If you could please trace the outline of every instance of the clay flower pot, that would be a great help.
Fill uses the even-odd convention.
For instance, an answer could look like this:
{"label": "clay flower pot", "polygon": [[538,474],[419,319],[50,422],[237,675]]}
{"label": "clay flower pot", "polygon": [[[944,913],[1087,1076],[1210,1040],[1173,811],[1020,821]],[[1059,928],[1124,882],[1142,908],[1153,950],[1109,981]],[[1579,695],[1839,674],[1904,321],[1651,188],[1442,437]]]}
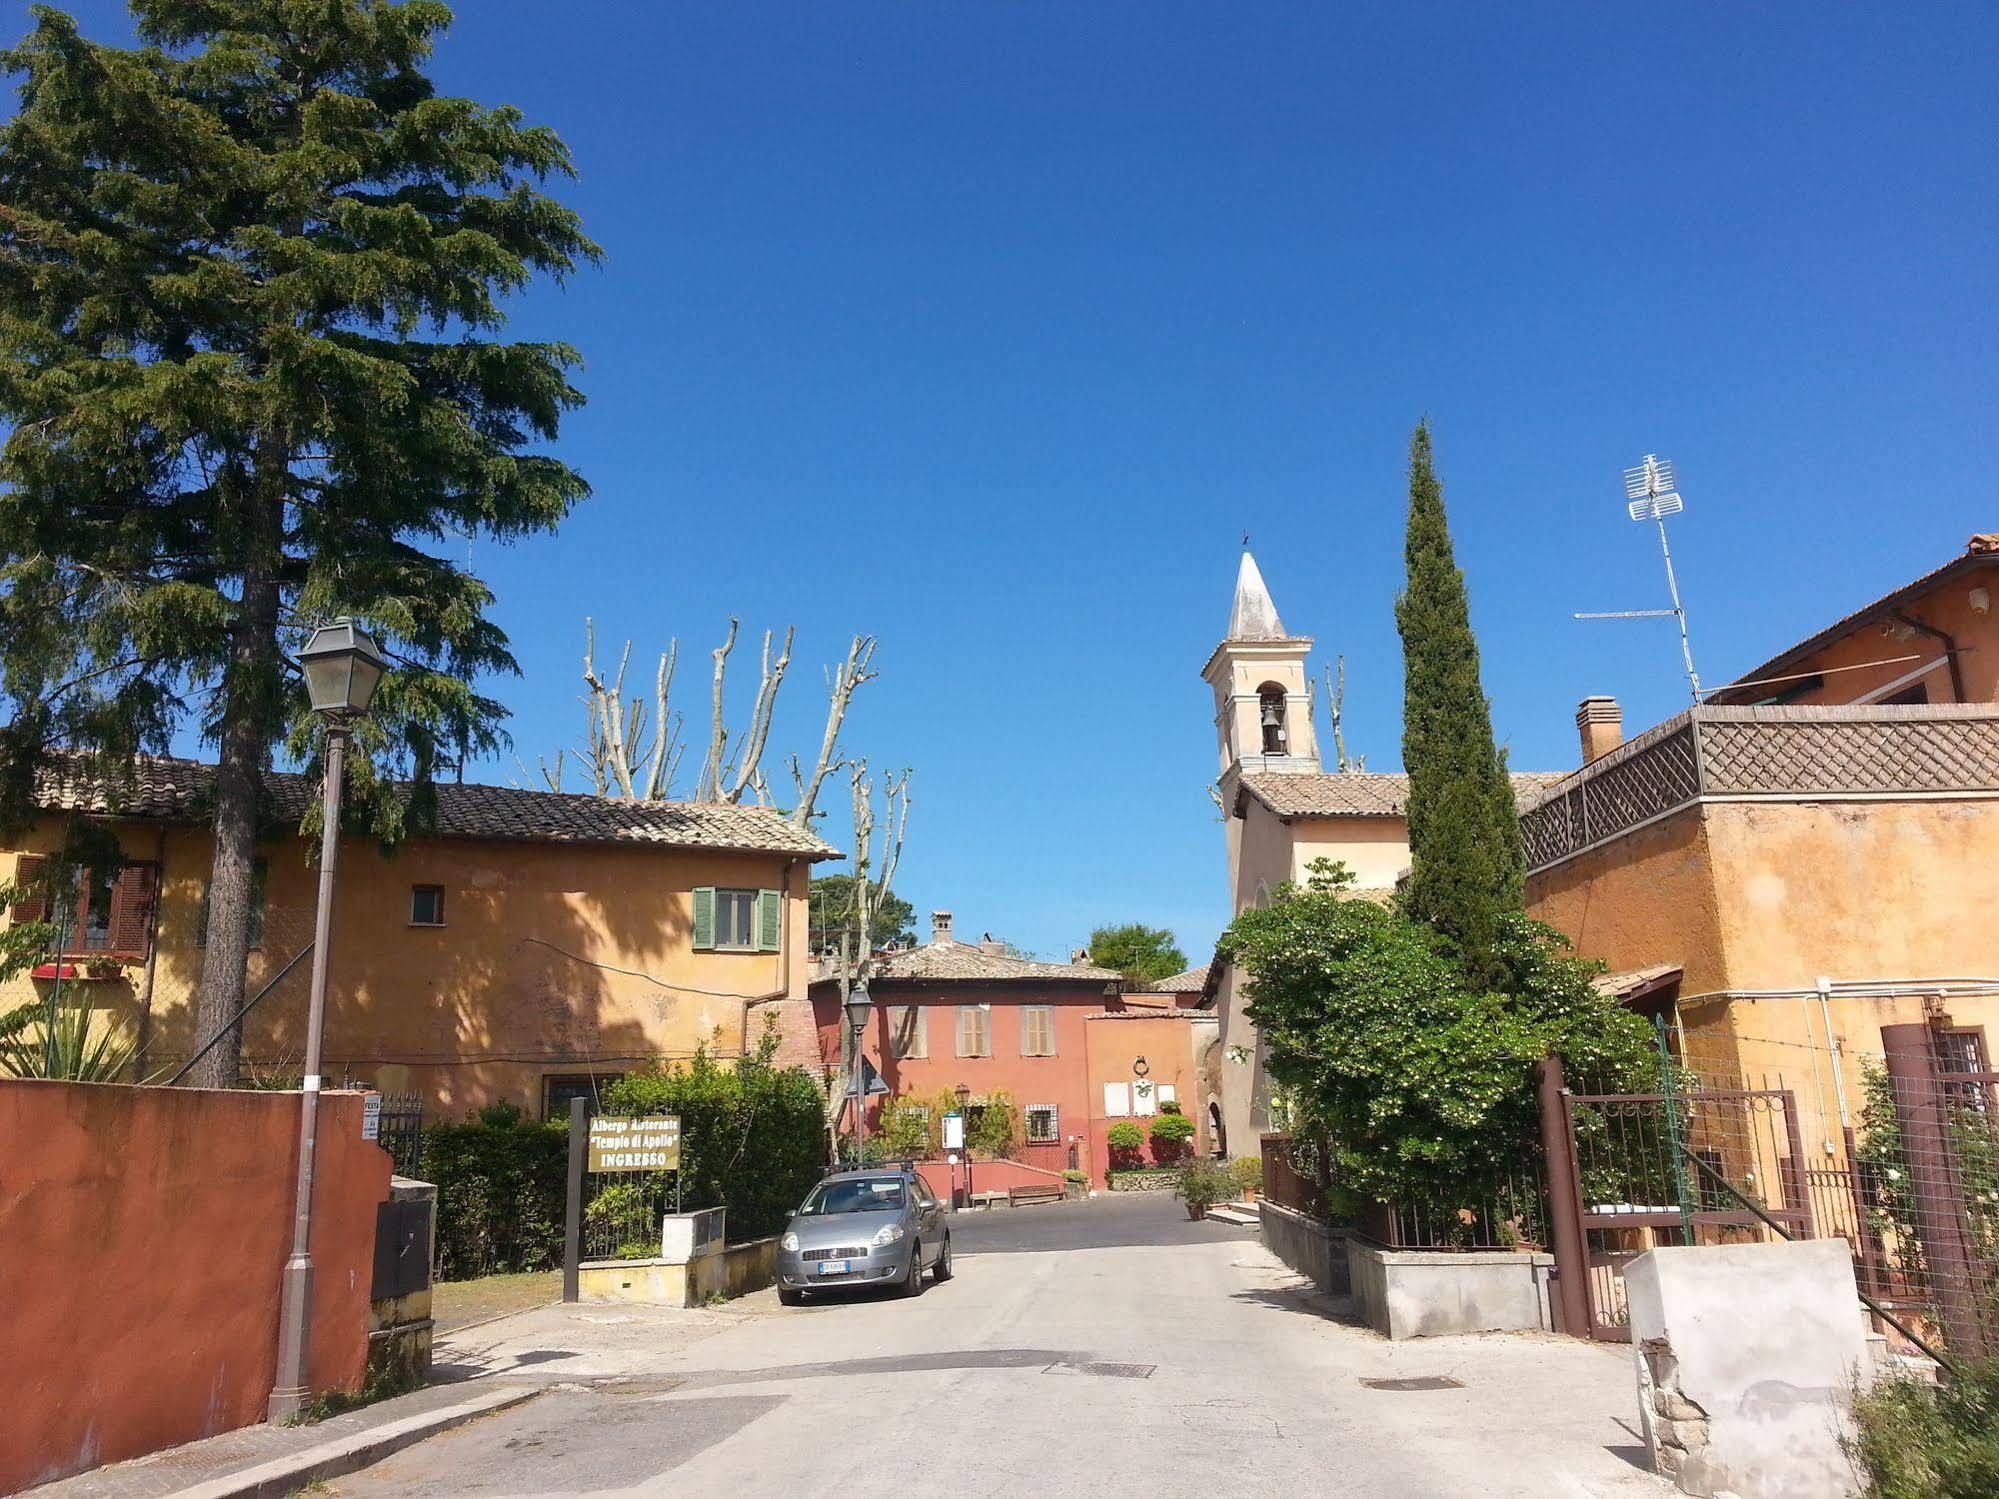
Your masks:
{"label": "clay flower pot", "polygon": [[1204,1219],[1207,1205],[1190,1201],[1186,1205],[1190,1219],[1198,1221]]}

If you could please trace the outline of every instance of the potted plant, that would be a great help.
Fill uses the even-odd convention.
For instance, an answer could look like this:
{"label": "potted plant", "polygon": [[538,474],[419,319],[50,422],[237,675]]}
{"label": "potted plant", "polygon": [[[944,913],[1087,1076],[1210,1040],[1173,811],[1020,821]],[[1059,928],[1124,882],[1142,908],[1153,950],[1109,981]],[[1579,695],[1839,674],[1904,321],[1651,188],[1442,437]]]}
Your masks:
{"label": "potted plant", "polygon": [[1177,1173],[1174,1192],[1187,1206],[1190,1219],[1199,1220],[1204,1218],[1209,1207],[1226,1198],[1234,1188],[1228,1173],[1208,1158],[1196,1157],[1183,1162]]}
{"label": "potted plant", "polygon": [[1255,1202],[1259,1195],[1262,1183],[1263,1169],[1261,1158],[1254,1156],[1240,1156],[1231,1160],[1227,1169],[1233,1185],[1238,1188],[1244,1202]]}

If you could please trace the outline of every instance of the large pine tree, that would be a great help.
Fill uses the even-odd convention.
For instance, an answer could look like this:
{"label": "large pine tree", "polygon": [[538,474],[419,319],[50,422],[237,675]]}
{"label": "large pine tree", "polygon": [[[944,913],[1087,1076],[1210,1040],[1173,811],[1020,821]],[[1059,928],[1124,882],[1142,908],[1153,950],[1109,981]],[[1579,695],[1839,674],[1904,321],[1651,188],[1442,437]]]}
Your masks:
{"label": "large pine tree", "polygon": [[[396,658],[359,740],[355,806],[385,837],[428,820],[434,760],[495,745],[502,708],[470,685],[479,674],[514,666],[482,582],[440,552],[457,537],[513,538],[553,527],[587,491],[578,474],[536,448],[579,401],[567,345],[500,342],[501,299],[542,273],[560,276],[597,253],[575,215],[537,187],[571,168],[564,144],[514,111],[437,95],[422,69],[451,12],[435,0],[133,0],[141,47],[94,45],[64,13],[37,7],[31,32],[0,61],[21,78],[19,113],[0,132],[0,418],[12,426],[0,456],[0,678],[11,712],[0,767],[18,812],[35,763],[54,746],[103,752],[106,764],[166,745],[183,724],[197,724],[219,749],[211,907],[196,1026],[205,1036],[233,1017],[243,997],[263,775],[278,742],[314,752],[289,654],[312,625],[338,613],[358,616]],[[197,1081],[232,1084],[239,1059],[234,1037],[212,1051]],[[406,804],[381,789],[390,772],[417,782]]]}
{"label": "large pine tree", "polygon": [[1496,747],[1462,573],[1455,563],[1441,485],[1434,472],[1430,431],[1425,421],[1414,432],[1410,444],[1409,505],[1405,549],[1407,584],[1395,607],[1405,663],[1403,758],[1409,778],[1407,809],[1412,863],[1404,900],[1411,915],[1433,924],[1454,942],[1470,975],[1482,981],[1493,977],[1492,952],[1501,916],[1520,909],[1524,858],[1505,757]]}

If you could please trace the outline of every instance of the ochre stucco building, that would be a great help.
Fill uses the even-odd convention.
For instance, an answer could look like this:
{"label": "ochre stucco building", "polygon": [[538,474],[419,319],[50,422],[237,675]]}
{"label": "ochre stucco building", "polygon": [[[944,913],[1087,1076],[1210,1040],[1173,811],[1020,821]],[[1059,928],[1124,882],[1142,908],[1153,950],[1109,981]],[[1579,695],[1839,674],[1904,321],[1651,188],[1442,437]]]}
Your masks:
{"label": "ochre stucco building", "polygon": [[[804,1002],[808,980],[806,888],[813,865],[834,850],[768,808],[619,801],[493,786],[439,785],[439,829],[385,855],[365,836],[341,841],[325,1045],[328,1080],[418,1094],[434,1118],[507,1099],[539,1115],[621,1073],[693,1053],[699,1046],[728,1057],[756,1049],[764,1015],[788,999]],[[211,865],[212,766],[162,759],[141,762],[130,785],[112,786],[76,770],[45,777],[37,797],[46,813],[0,860],[0,873],[34,875],[34,857],[60,846],[66,818],[87,816],[115,833],[128,867],[116,881],[79,895],[57,974],[69,996],[83,991],[102,1022],[131,1034],[143,1049],[136,1073],[169,1075],[196,1044],[192,1006],[202,964],[205,894]],[[297,835],[300,815],[317,788],[298,775],[268,776],[272,828],[262,847],[262,912],[247,993],[254,996],[310,943],[317,890],[316,847]],[[299,962],[245,1018],[244,1075],[266,1081],[295,1080],[300,1070],[309,962]],[[0,1010],[48,996],[56,978],[21,976],[0,991]],[[32,904],[15,910],[14,920],[41,914]]]}
{"label": "ochre stucco building", "polygon": [[1882,1026],[1928,1022],[1958,1063],[1987,1065],[1987,1033],[1999,1012],[1999,648],[1989,594],[1999,556],[1979,537],[1962,557],[1855,613],[1631,742],[1620,742],[1615,703],[1590,698],[1579,713],[1586,762],[1524,811],[1528,908],[1613,970],[1605,985],[1673,1025],[1673,1044],[1707,1080],[1787,1087],[1797,1095],[1808,1154],[1819,1168],[1843,1161],[1845,1134],[1860,1112],[1862,1064],[1883,1055]]}

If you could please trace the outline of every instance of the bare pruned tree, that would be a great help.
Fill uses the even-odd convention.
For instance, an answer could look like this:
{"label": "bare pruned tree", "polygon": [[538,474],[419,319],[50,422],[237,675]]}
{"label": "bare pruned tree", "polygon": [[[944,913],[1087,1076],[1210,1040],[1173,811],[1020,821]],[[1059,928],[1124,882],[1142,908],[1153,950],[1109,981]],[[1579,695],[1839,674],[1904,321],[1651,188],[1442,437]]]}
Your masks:
{"label": "bare pruned tree", "polygon": [[1336,656],[1336,668],[1327,668],[1329,714],[1336,772],[1365,771],[1365,756],[1349,757],[1346,749],[1343,731],[1343,719],[1345,684],[1346,679],[1344,654]]}
{"label": "bare pruned tree", "polygon": [[[910,802],[911,770],[883,774],[879,790],[864,758],[848,763],[852,801],[852,896],[837,936],[835,959],[843,993],[867,979],[872,968],[875,919],[891,892],[904,846]],[[879,855],[876,846],[878,831],[881,843]]]}
{"label": "bare pruned tree", "polygon": [[[585,735],[581,745],[541,759],[535,773],[520,765],[521,778],[561,792],[568,759],[573,753],[597,795],[623,800],[652,800],[669,796],[685,749],[682,715],[670,710],[670,690],[677,660],[677,639],[660,656],[650,701],[624,691],[632,646],[623,646],[615,674],[607,679],[595,663],[594,621],[586,620],[586,647],[583,664]],[[747,728],[739,737],[731,734],[726,715],[726,670],[739,634],[739,620],[730,618],[724,641],[711,652],[713,666],[708,744],[692,796],[695,801],[740,804],[747,795],[763,806],[772,804],[764,766],[779,689],[792,661],[795,627],[785,628],[780,646],[773,630],[763,633],[760,677]],[[819,815],[816,804],[826,779],[847,763],[838,750],[842,726],[856,690],[877,675],[871,665],[877,641],[871,636],[854,636],[844,661],[827,672],[829,706],[818,758],[809,774],[796,754],[787,758],[798,793],[790,819],[805,828]]]}

